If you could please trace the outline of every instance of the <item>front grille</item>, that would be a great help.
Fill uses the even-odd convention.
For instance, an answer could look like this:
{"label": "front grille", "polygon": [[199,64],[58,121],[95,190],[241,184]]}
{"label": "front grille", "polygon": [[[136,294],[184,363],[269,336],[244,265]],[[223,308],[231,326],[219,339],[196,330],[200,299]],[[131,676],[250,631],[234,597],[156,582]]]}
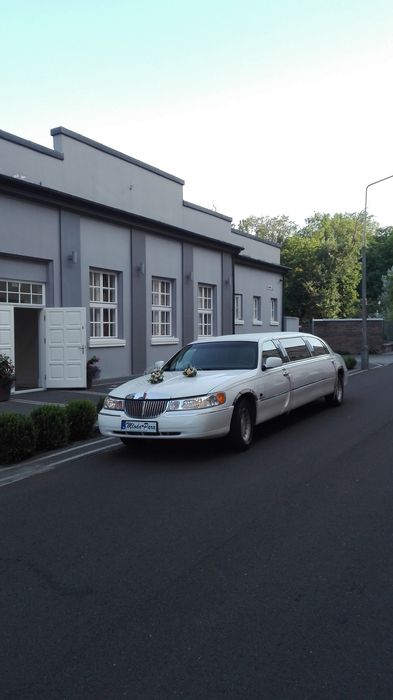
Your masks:
{"label": "front grille", "polygon": [[131,399],[125,398],[125,413],[132,418],[143,418],[145,419],[157,417],[165,411],[168,405],[169,399],[159,399],[155,400],[151,399]]}

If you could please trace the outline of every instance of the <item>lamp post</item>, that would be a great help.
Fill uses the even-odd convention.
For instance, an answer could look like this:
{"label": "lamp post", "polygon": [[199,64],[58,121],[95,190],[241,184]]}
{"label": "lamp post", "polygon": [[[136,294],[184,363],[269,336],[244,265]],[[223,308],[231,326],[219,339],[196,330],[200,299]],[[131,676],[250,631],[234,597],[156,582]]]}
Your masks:
{"label": "lamp post", "polygon": [[367,327],[367,288],[366,265],[366,239],[367,217],[367,205],[368,189],[372,186],[387,180],[393,178],[393,174],[368,184],[365,191],[365,198],[364,215],[362,239],[362,341],[361,364],[361,369],[368,369],[369,365],[369,353]]}

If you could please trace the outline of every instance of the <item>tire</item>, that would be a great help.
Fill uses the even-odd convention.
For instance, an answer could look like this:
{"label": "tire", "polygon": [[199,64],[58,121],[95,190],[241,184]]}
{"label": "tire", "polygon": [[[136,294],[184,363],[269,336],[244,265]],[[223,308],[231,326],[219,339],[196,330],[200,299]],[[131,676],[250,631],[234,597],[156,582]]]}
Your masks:
{"label": "tire", "polygon": [[248,449],[252,443],[254,426],[253,413],[250,401],[244,398],[239,400],[235,405],[230,428],[230,437],[233,448],[237,451],[244,451]]}
{"label": "tire", "polygon": [[344,383],[343,376],[340,372],[337,377],[335,388],[333,393],[326,396],[325,399],[328,404],[332,406],[341,406],[343,402],[344,398]]}

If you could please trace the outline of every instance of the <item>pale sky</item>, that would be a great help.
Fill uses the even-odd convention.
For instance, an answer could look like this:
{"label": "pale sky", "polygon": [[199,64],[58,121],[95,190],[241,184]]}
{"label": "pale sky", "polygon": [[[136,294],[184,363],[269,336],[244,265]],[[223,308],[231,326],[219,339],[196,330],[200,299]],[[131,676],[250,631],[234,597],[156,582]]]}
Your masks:
{"label": "pale sky", "polygon": [[[184,199],[231,216],[235,225],[249,215],[265,216],[286,215],[300,225],[315,212],[353,212],[363,210],[366,184],[393,174],[393,0],[193,0],[70,0],[64,2],[20,0],[16,3],[0,0],[0,129],[52,148],[51,127],[63,126],[184,179]],[[393,225],[393,178],[369,189],[368,210],[382,226]]]}

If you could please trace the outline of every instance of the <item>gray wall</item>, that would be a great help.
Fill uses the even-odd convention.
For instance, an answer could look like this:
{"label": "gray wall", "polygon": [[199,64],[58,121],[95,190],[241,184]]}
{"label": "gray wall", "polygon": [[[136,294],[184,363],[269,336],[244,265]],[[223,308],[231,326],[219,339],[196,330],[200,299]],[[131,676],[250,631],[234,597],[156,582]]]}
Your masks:
{"label": "gray wall", "polygon": [[119,339],[109,339],[105,342],[92,340],[88,341],[88,356],[95,354],[100,357],[100,365],[103,377],[130,376],[132,369],[131,344],[131,234],[130,229],[90,218],[83,217],[80,222],[81,242],[81,306],[85,306],[87,310],[87,335],[89,339],[89,268],[94,268],[118,273],[120,283],[118,308],[119,326]]}
{"label": "gray wall", "polygon": [[[61,281],[59,215],[58,209],[44,206],[0,194],[0,274],[7,279],[46,282],[53,281],[53,286],[47,296],[47,304],[55,305],[61,305]],[[9,258],[4,255],[15,257]]]}
{"label": "gray wall", "polygon": [[[147,328],[146,332],[147,338],[147,367],[151,366],[155,361],[169,359],[182,345],[183,332],[182,325],[182,285],[183,281],[182,268],[182,246],[181,242],[150,235],[146,235],[146,322]],[[173,281],[174,288],[173,330],[177,343],[165,340],[158,345],[152,340],[151,329],[151,290],[153,277],[165,278]]]}
{"label": "gray wall", "polygon": [[[243,294],[243,312],[244,324],[235,325],[235,333],[266,332],[272,329],[281,328],[282,318],[282,280],[282,276],[272,272],[256,269],[243,265],[235,264],[235,278],[234,293]],[[260,296],[262,300],[262,325],[254,325],[252,315],[252,304],[253,296]],[[271,325],[271,298],[278,298],[278,325]]]}
{"label": "gray wall", "polygon": [[221,288],[222,278],[222,257],[220,252],[198,247],[195,247],[194,254],[194,306],[195,310],[194,319],[194,338],[197,338],[198,332],[197,302],[198,284],[212,285],[214,287],[215,295],[214,324],[214,335],[222,335],[222,292]]}

